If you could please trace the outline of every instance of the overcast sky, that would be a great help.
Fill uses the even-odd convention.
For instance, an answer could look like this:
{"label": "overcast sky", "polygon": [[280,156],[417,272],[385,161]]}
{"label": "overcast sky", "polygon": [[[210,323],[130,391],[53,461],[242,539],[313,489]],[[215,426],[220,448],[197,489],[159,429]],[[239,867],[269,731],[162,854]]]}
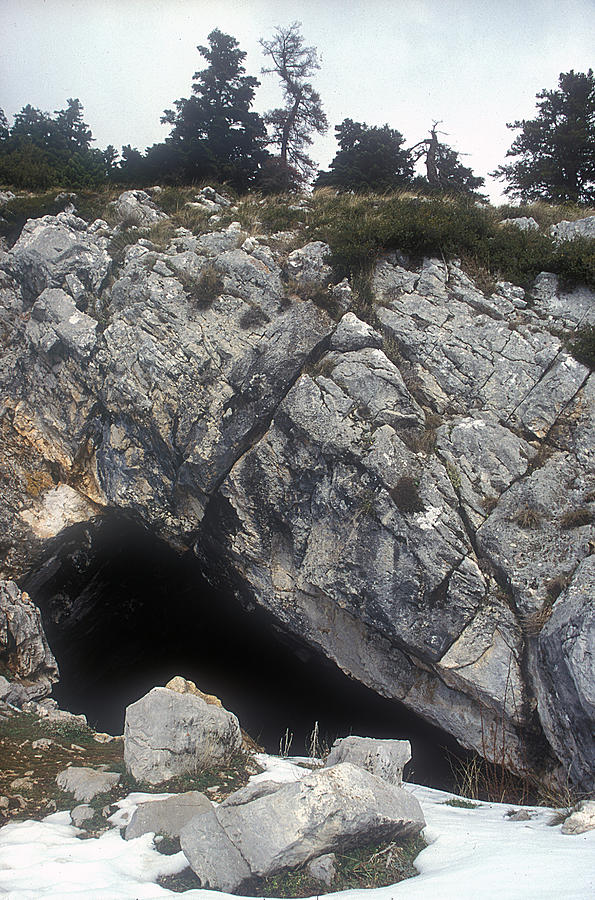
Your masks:
{"label": "overcast sky", "polygon": [[[310,154],[323,169],[337,152],[333,127],[347,117],[373,125],[389,124],[403,133],[408,147],[425,137],[434,120],[442,120],[443,140],[467,156],[463,161],[483,177],[502,162],[514,136],[505,123],[535,114],[535,95],[541,88],[555,89],[560,71],[586,71],[595,64],[595,0],[291,0],[11,0],[0,0],[0,104],[9,118],[28,103],[50,112],[65,107],[67,97],[79,97],[98,146],[131,144],[142,150],[167,136],[169,129],[159,124],[160,115],[176,99],[190,94],[193,72],[206,66],[195,45],[204,43],[215,26],[235,37],[246,54],[246,72],[262,78],[254,106],[259,113],[279,104],[281,94],[274,76],[259,74],[264,60],[258,40],[271,37],[275,27],[300,20],[305,40],[319,50],[321,68],[314,81],[320,93],[331,126],[326,137],[317,138]],[[502,186],[487,181],[490,194],[497,200]]]}

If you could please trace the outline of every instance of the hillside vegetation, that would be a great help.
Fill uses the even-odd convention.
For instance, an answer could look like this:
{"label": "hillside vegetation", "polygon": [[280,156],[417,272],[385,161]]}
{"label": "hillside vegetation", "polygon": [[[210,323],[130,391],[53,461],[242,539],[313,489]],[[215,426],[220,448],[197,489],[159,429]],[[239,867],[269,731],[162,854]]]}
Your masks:
{"label": "hillside vegetation", "polygon": [[[310,195],[289,194],[266,197],[253,193],[242,196],[233,194],[225,187],[220,189],[233,197],[234,204],[219,217],[217,227],[222,227],[236,219],[247,232],[293,231],[296,246],[308,240],[321,240],[329,244],[332,254],[331,262],[340,276],[361,276],[385,252],[398,250],[415,260],[424,256],[460,257],[464,267],[487,288],[495,279],[503,279],[527,287],[541,270],[556,273],[566,282],[595,286],[595,239],[580,238],[557,245],[549,234],[550,226],[564,220],[574,220],[595,214],[595,209],[569,204],[556,206],[541,202],[518,206],[493,206],[459,198],[434,198],[406,191],[377,194],[338,193],[329,189],[321,189]],[[154,199],[171,218],[171,222],[159,226],[161,239],[166,239],[176,226],[183,226],[198,234],[212,229],[208,211],[190,205],[197,194],[197,186],[164,188]],[[4,235],[11,246],[27,218],[58,213],[70,199],[51,191],[41,194],[20,194],[5,205],[0,218],[0,235]],[[123,190],[119,187],[76,193],[75,204],[79,215],[89,221],[99,217],[111,221],[109,203]],[[499,224],[503,219],[534,217],[540,230],[526,231]]]}

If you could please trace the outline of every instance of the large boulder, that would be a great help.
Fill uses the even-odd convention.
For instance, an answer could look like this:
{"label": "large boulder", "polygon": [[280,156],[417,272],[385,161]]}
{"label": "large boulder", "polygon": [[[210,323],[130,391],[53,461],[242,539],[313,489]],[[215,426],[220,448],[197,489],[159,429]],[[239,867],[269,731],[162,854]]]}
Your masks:
{"label": "large boulder", "polygon": [[49,695],[52,684],[58,680],[58,666],[46,639],[39,610],[25,592],[21,591],[15,583],[10,581],[0,581],[0,661],[13,678],[3,689],[4,700],[20,705],[24,702]]}
{"label": "large boulder", "polygon": [[340,764],[314,772],[298,782],[281,785],[271,782],[251,785],[232,794],[211,814],[197,816],[181,831],[181,847],[204,887],[230,891],[237,890],[248,876],[266,876],[294,868],[323,855],[337,850],[346,851],[359,845],[387,840],[400,840],[418,833],[425,824],[419,803],[411,794],[349,763]]}
{"label": "large boulder", "polygon": [[354,735],[335,740],[325,764],[328,768],[342,762],[348,762],[370,772],[388,782],[395,785],[402,785],[404,767],[411,758],[411,746],[408,740],[385,740],[355,736]]}
{"label": "large boulder", "polygon": [[157,687],[126,709],[124,737],[124,757],[127,769],[137,780],[157,784],[178,776],[229,762],[242,746],[241,730],[235,715],[191,693],[183,693],[165,688]]}

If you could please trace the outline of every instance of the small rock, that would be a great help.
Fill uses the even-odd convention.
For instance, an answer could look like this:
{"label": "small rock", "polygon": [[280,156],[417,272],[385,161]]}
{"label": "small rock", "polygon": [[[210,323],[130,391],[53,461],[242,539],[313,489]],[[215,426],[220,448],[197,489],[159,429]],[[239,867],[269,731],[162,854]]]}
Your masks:
{"label": "small rock", "polygon": [[14,790],[28,790],[32,788],[34,784],[30,777],[19,777],[10,782],[10,788]]}
{"label": "small rock", "polygon": [[536,220],[532,217],[517,217],[515,218],[510,218],[503,220],[498,223],[501,226],[510,226],[515,227],[524,232],[530,231],[539,230],[539,226]]}
{"label": "small rock", "polygon": [[116,739],[115,737],[106,733],[94,733],[93,738],[96,742],[101,743],[108,743]]}
{"label": "small rock", "polygon": [[507,813],[506,816],[510,821],[527,821],[532,819],[531,815],[528,811],[524,809],[516,810],[517,811],[512,810]]}
{"label": "small rock", "polygon": [[45,750],[56,743],[52,739],[43,737],[36,740],[32,742],[32,748],[36,750],[40,749]]}
{"label": "small rock", "polygon": [[9,807],[9,798],[5,796],[0,796],[0,810],[7,810]]}
{"label": "small rock", "polygon": [[562,833],[567,834],[580,834],[595,829],[595,801],[591,800],[584,800],[575,806],[569,817],[564,822],[561,829]]}
{"label": "small rock", "polygon": [[110,790],[119,783],[121,777],[118,773],[100,772],[91,768],[74,766],[61,771],[55,779],[61,790],[73,792],[75,800],[84,801],[90,801],[98,794],[106,792]]}
{"label": "small rock", "polygon": [[95,813],[94,809],[90,806],[86,804],[80,804],[73,809],[70,814],[72,824],[76,827],[80,827],[87,821],[93,818]]}
{"label": "small rock", "polygon": [[336,870],[335,865],[336,861],[336,857],[334,853],[329,853],[311,860],[307,867],[308,871],[312,877],[324,883],[329,887],[331,886],[336,874]]}

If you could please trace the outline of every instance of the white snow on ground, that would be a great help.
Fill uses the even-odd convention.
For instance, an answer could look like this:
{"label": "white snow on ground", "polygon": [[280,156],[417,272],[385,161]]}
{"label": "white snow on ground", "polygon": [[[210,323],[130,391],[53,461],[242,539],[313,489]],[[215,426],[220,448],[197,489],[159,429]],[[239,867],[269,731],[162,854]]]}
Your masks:
{"label": "white snow on ground", "polygon": [[[553,811],[541,808],[529,808],[531,820],[513,823],[506,815],[509,805],[483,803],[471,810],[444,805],[450,794],[415,785],[406,786],[420,800],[427,822],[425,837],[431,843],[417,858],[420,876],[389,887],[366,891],[347,891],[334,895],[339,900],[413,900],[432,897],[442,900],[556,900],[580,900],[595,897],[595,830],[581,835],[562,835],[560,827],[547,825]],[[142,800],[157,799],[156,795],[132,794],[119,804],[119,809],[110,820],[114,827],[99,838],[80,840],[80,831],[69,824],[69,812],[54,813],[40,822],[11,823],[0,829],[0,895],[8,900],[155,900],[168,897],[189,900],[224,900],[232,895],[198,889],[177,894],[154,884],[157,876],[177,873],[187,865],[182,852],[168,857],[155,851],[151,833],[127,842],[120,837],[119,827],[127,821],[135,805]],[[285,782],[297,780],[308,771],[290,761],[262,755],[259,760],[267,770],[255,779],[271,778]]]}

